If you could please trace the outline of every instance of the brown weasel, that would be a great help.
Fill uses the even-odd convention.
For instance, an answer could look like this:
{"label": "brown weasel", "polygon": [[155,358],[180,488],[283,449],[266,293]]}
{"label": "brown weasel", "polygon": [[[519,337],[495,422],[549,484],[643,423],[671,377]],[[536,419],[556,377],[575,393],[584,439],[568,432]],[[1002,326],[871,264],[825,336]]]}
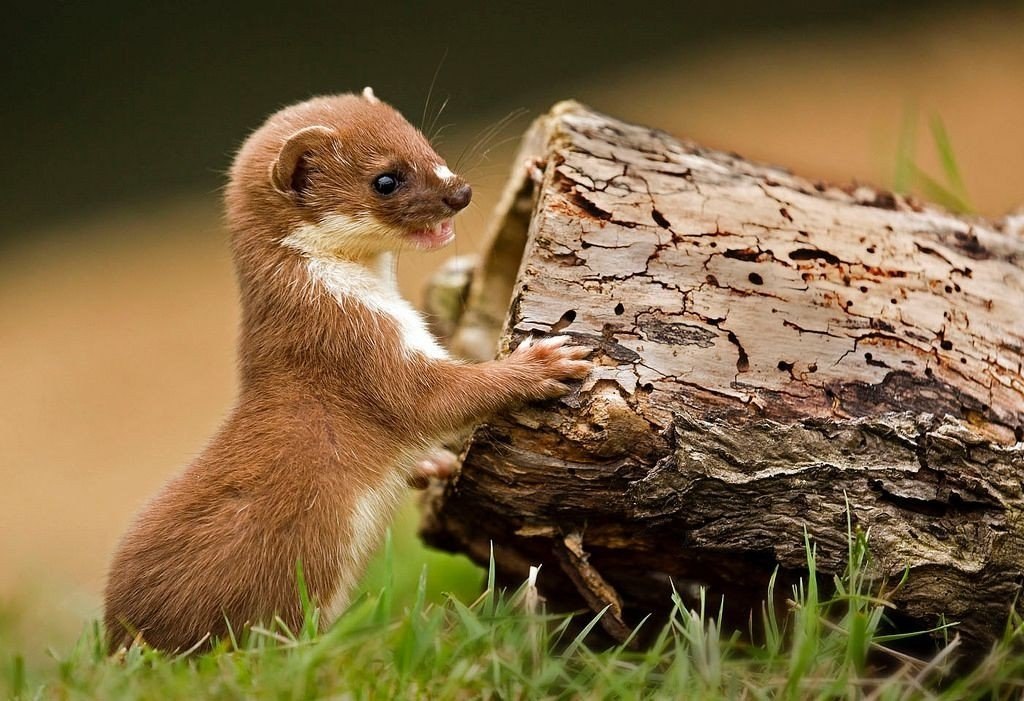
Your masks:
{"label": "brown weasel", "polygon": [[406,247],[438,248],[453,238],[452,217],[469,203],[472,189],[444,163],[417,129],[367,89],[362,93],[320,97],[280,110],[246,140],[235,159],[225,197],[243,313],[239,344],[240,394],[232,412],[201,455],[144,507],[121,541],[110,568],[105,597],[105,623],[111,650],[141,636],[149,645],[169,651],[190,649],[213,637],[279,616],[294,631],[303,621],[295,570],[300,562],[310,594],[328,622],[343,610],[420,460],[445,436],[516,402],[559,396],[568,390],[561,380],[586,376],[589,349],[566,345],[564,336],[523,343],[505,359],[472,365],[451,359],[428,332],[422,319],[397,292],[390,253]]}

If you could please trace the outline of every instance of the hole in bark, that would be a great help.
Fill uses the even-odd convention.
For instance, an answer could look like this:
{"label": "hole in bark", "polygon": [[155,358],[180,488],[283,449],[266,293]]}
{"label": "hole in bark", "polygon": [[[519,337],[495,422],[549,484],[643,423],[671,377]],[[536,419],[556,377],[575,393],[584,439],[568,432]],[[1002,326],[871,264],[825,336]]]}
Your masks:
{"label": "hole in bark", "polygon": [[945,340],[940,341],[940,347],[944,350],[948,351],[953,349],[953,345],[951,341]]}
{"label": "hole in bark", "polygon": [[1019,442],[1024,441],[1024,427],[1017,426],[1014,430],[1015,439]]}
{"label": "hole in bark", "polygon": [[642,385],[642,389],[647,392],[651,392],[654,388],[653,384],[648,382]]}
{"label": "hole in bark", "polygon": [[560,331],[570,325],[576,318],[576,310],[567,310],[556,323],[551,326],[551,332],[554,333]]}
{"label": "hole in bark", "polygon": [[784,361],[780,360],[777,366],[780,371],[788,372],[792,371],[794,367],[794,363]]}
{"label": "hole in bark", "polygon": [[888,491],[884,482],[880,479],[868,480],[868,486],[877,493],[880,500],[889,502],[897,505],[903,509],[911,512],[934,517],[945,516],[948,507],[940,503],[930,502],[899,495]]}
{"label": "hole in bark", "polygon": [[818,368],[816,364],[816,363],[808,366],[808,372],[812,373],[816,372]]}
{"label": "hole in bark", "polygon": [[748,247],[744,249],[730,249],[721,254],[726,258],[751,262],[757,261],[762,252],[757,249]]}
{"label": "hole in bark", "polygon": [[873,356],[872,353],[868,352],[867,351],[864,355],[865,359],[869,361],[872,360]]}
{"label": "hole in bark", "polygon": [[960,362],[963,364],[967,364],[967,360],[965,357],[961,357]]}
{"label": "hole in bark", "polygon": [[924,372],[927,377],[932,377],[933,373],[932,369],[930,367],[926,367]]}
{"label": "hole in bark", "polygon": [[866,249],[867,252],[872,254],[876,252],[876,247],[872,245],[873,246],[868,246]]}
{"label": "hole in bark", "polygon": [[802,248],[789,252],[788,257],[792,260],[800,261],[805,260],[819,260],[832,265],[836,265],[840,263],[840,259],[830,252],[818,249]]}
{"label": "hole in bark", "polygon": [[749,358],[745,350],[734,333],[729,330],[727,337],[729,342],[736,346],[738,353],[736,365],[738,372],[745,372],[749,370]]}
{"label": "hole in bark", "polygon": [[890,301],[891,304],[897,304],[897,299],[893,298],[891,298]]}
{"label": "hole in bark", "polygon": [[705,279],[707,283],[717,287],[720,285],[717,279],[713,274],[708,274]]}
{"label": "hole in bark", "polygon": [[713,241],[709,243],[709,247],[713,248],[717,248],[718,243]]}
{"label": "hole in bark", "polygon": [[868,289],[868,287],[866,286],[860,286],[859,288],[860,292],[865,293],[867,293]]}
{"label": "hole in bark", "polygon": [[946,285],[945,288],[944,287],[946,293],[948,294],[953,292],[953,289],[951,285]]}
{"label": "hole in bark", "polygon": [[624,305],[621,303],[617,303],[614,309],[614,313],[617,315],[622,315],[624,312]]}
{"label": "hole in bark", "polygon": [[613,217],[612,213],[602,208],[598,205],[588,199],[583,195],[577,192],[573,192],[570,196],[573,202],[579,209],[588,214],[595,219],[606,221],[610,221]]}
{"label": "hole in bark", "polygon": [[670,223],[658,209],[652,207],[652,218],[658,226],[664,229],[670,229],[671,227]]}
{"label": "hole in bark", "polygon": [[755,272],[751,272],[748,276],[748,280],[752,283],[756,285],[763,285],[763,278],[759,274]]}
{"label": "hole in bark", "polygon": [[873,199],[862,203],[866,205],[884,209],[893,210],[897,208],[897,203],[893,194],[885,191],[881,191],[874,193]]}
{"label": "hole in bark", "polygon": [[955,231],[956,246],[971,257],[977,259],[988,257],[989,252],[981,245],[977,235],[972,232]]}

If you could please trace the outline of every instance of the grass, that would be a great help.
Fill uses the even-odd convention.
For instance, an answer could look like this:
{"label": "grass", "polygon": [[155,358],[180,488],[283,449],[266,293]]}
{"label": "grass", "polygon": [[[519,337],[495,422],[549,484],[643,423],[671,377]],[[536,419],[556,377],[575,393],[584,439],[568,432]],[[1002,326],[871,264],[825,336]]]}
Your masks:
{"label": "grass", "polygon": [[974,212],[949,135],[942,118],[933,114],[929,121],[932,145],[942,170],[942,180],[932,177],[918,165],[915,151],[919,118],[916,110],[908,109],[905,114],[899,136],[896,152],[896,166],[893,181],[893,189],[901,193],[920,192],[924,197],[941,205],[951,212],[965,214]]}
{"label": "grass", "polygon": [[[955,676],[952,670],[959,649],[954,624],[941,628],[949,643],[931,660],[920,660],[894,650],[900,636],[885,632],[886,590],[868,579],[867,535],[851,533],[848,568],[825,592],[819,587],[813,543],[806,542],[808,577],[792,590],[785,613],[764,606],[751,635],[723,629],[718,609],[703,598],[694,610],[674,596],[672,618],[658,629],[654,644],[645,649],[595,644],[588,634],[599,624],[599,616],[547,614],[531,581],[512,593],[497,590],[493,568],[486,575],[463,559],[425,552],[407,527],[383,549],[354,605],[324,634],[316,634],[318,612],[309,605],[303,630],[289,631],[279,624],[254,630],[242,639],[222,641],[214,651],[193,657],[167,656],[145,648],[133,648],[120,661],[106,657],[98,623],[90,624],[73,647],[37,669],[28,668],[20,654],[7,654],[1,689],[10,698],[113,699],[343,698],[347,699],[576,698],[598,699],[667,698],[708,699],[731,698],[846,698],[911,699],[1018,698],[1024,689],[1024,624],[1015,618],[1003,638],[979,666]],[[457,590],[444,593],[431,580],[437,573]],[[409,524],[414,514],[407,509],[400,526]]]}

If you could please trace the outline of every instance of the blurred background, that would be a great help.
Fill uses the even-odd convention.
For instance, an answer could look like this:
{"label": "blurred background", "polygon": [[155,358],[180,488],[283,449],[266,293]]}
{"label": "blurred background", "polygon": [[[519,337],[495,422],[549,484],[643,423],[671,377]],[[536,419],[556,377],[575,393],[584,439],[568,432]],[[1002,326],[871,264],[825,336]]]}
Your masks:
{"label": "blurred background", "polygon": [[[0,39],[5,100],[0,115],[0,512],[0,643],[16,643],[30,654],[68,645],[84,624],[98,615],[105,568],[116,539],[140,504],[200,449],[233,401],[237,301],[220,210],[220,191],[233,151],[253,128],[280,106],[320,93],[357,90],[368,84],[423,128],[443,128],[438,150],[475,186],[474,205],[460,218],[458,242],[442,253],[401,257],[402,289],[418,302],[424,279],[446,256],[476,251],[522,130],[555,100],[575,97],[602,111],[817,178],[924,189],[944,174],[929,125],[940,118],[950,138],[971,209],[997,217],[1024,202],[1024,2],[828,1],[613,2],[517,4],[515,10],[453,0],[443,3],[273,3],[254,0],[239,5],[106,2],[102,4],[21,3],[6,9]],[[414,543],[415,512],[409,505],[395,527],[395,546],[410,573],[430,560],[432,591],[453,590],[473,596],[480,573],[462,559],[426,554]],[[384,574],[378,561],[366,586],[377,586]]]}

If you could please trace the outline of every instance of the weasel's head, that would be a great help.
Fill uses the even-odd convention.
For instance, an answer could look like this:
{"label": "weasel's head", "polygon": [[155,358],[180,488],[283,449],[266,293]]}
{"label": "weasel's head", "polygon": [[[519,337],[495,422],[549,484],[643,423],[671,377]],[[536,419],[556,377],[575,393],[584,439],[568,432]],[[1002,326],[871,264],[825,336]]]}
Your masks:
{"label": "weasel's head", "polygon": [[426,249],[443,247],[454,238],[453,216],[469,204],[473,191],[463,179],[451,171],[422,134],[390,106],[377,99],[368,87],[361,95],[347,94],[317,98],[280,110],[247,140],[235,159],[227,192],[228,218],[236,232],[255,228],[269,232],[281,243],[311,256],[363,257],[411,246]]}

